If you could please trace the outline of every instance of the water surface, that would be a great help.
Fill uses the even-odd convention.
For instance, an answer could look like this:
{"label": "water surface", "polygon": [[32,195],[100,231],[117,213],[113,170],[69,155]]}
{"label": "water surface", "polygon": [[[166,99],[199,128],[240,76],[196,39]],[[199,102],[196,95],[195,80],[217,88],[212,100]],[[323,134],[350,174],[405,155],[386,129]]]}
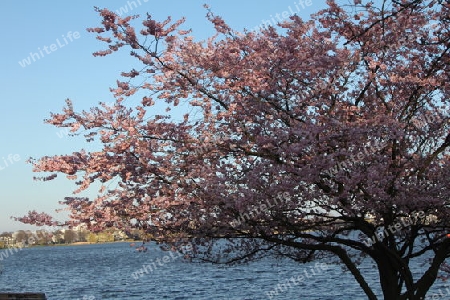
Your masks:
{"label": "water surface", "polygon": [[[366,299],[358,285],[350,274],[337,265],[327,264],[325,271],[314,263],[305,265],[286,260],[267,259],[243,265],[223,266],[201,263],[190,263],[181,256],[169,251],[162,251],[155,245],[149,246],[149,251],[145,253],[138,253],[126,243],[103,244],[57,247],[42,247],[26,248],[5,258],[0,262],[3,266],[3,272],[0,276],[0,292],[45,292],[49,300],[77,299],[82,300],[113,299],[230,299],[241,300],[268,299],[285,299],[331,300],[338,299]],[[366,263],[361,266],[361,270],[367,275],[373,285],[378,284],[376,269],[372,264]],[[147,265],[147,272],[143,270],[143,265]],[[142,275],[137,273],[142,268]]]}

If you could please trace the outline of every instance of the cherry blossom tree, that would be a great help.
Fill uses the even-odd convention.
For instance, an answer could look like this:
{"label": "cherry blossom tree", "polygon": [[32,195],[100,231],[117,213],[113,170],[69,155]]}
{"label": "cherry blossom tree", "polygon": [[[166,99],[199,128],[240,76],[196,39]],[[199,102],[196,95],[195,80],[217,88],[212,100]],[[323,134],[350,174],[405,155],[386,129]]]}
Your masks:
{"label": "cherry blossom tree", "polygon": [[[295,15],[283,23],[256,31],[238,32],[208,9],[207,16],[217,33],[205,41],[196,41],[189,31],[182,30],[184,20],[160,22],[147,15],[139,26],[137,16],[120,17],[108,9],[97,9],[102,19],[102,26],[88,29],[108,46],[94,56],[105,56],[128,47],[140,67],[127,70],[112,91],[116,101],[111,105],[102,104],[87,111],[75,112],[69,99],[62,113],[53,113],[46,122],[85,136],[88,142],[101,142],[98,152],[76,151],[71,154],[31,159],[35,171],[47,173],[39,179],[51,180],[59,173],[76,182],[75,195],[98,182],[101,186],[97,198],[69,197],[62,202],[71,212],[70,224],[86,223],[93,231],[113,226],[127,230],[142,228],[156,241],[166,243],[194,242],[195,257],[209,261],[234,263],[269,256],[287,257],[301,263],[318,259],[337,260],[351,273],[369,299],[377,299],[376,290],[381,290],[385,299],[423,299],[437,278],[444,275],[447,268],[445,262],[450,253],[449,225],[450,178],[449,131],[450,80],[450,2],[442,0],[355,0],[353,4],[328,0],[328,7],[305,21]],[[358,267],[362,257],[373,261],[378,268],[380,284],[368,282]],[[48,214],[33,212],[17,220],[46,226],[55,223]],[[411,267],[417,259],[426,262],[421,275],[413,274]],[[139,104],[130,100],[140,98]]]}

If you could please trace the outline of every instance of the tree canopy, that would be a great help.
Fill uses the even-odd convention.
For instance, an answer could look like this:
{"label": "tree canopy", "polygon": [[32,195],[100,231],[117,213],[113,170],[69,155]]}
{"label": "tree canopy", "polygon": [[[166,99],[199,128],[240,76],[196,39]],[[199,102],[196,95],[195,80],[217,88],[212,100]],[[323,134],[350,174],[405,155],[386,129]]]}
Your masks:
{"label": "tree canopy", "polygon": [[[97,9],[102,19],[100,27],[87,29],[108,46],[93,55],[104,56],[129,48],[131,56],[138,60],[140,68],[125,71],[113,91],[115,104],[95,106],[89,111],[75,112],[70,99],[62,112],[52,114],[46,122],[55,126],[70,128],[73,134],[85,135],[87,142],[98,141],[103,145],[96,153],[81,149],[71,154],[31,159],[35,172],[51,172],[40,179],[51,180],[60,172],[77,183],[76,194],[95,183],[102,184],[97,198],[67,197],[63,202],[71,211],[71,223],[85,223],[95,231],[109,227],[145,229],[156,241],[170,243],[193,241],[196,256],[208,261],[233,262],[252,260],[268,255],[283,256],[302,262],[333,257],[351,272],[369,299],[377,299],[371,284],[367,282],[357,267],[360,255],[373,260],[379,269],[381,289],[385,299],[422,299],[446,266],[445,261],[449,254],[450,146],[449,112],[450,102],[450,2],[441,0],[419,0],[341,1],[327,0],[328,7],[306,21],[295,15],[285,22],[256,31],[236,32],[220,17],[208,10],[207,16],[218,33],[204,41],[196,41],[189,31],[181,30],[184,20],[159,22],[148,15],[137,26],[138,16],[121,17],[107,9]],[[49,215],[33,211],[18,220],[43,225],[55,224]],[[419,278],[410,271],[411,261],[424,257],[432,257]],[[140,97],[140,104],[133,106],[126,102],[131,97]],[[156,112],[163,105],[167,108],[165,114]]]}

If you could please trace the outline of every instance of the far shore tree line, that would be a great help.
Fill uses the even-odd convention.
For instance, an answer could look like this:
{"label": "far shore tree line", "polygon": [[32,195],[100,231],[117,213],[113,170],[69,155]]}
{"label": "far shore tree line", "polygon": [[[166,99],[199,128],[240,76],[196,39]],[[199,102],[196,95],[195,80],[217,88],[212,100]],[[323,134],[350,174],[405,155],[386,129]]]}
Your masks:
{"label": "far shore tree line", "polygon": [[[47,245],[68,244],[79,242],[87,242],[92,244],[97,243],[132,240],[140,240],[144,238],[142,232],[138,230],[133,230],[129,232],[124,232],[112,228],[103,231],[94,233],[87,230],[60,229],[52,231],[44,230],[38,230],[34,231],[26,230],[19,230],[15,232],[2,232],[0,235],[0,249],[12,247],[22,244],[30,246],[37,245],[43,246]],[[30,241],[34,241],[34,245],[30,245]]]}

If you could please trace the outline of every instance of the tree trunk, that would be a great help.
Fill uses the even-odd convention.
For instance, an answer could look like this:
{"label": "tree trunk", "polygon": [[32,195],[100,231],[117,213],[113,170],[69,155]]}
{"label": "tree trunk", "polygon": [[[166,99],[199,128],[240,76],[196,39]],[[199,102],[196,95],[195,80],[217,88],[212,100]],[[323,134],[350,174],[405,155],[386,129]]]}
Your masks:
{"label": "tree trunk", "polygon": [[439,272],[439,268],[445,260],[447,256],[448,252],[448,248],[450,247],[450,239],[446,239],[435,252],[435,256],[429,268],[421,278],[417,281],[416,286],[417,286],[416,291],[417,299],[420,300],[424,299],[425,296],[435,281]]}
{"label": "tree trunk", "polygon": [[398,285],[398,272],[390,262],[389,264],[389,260],[385,258],[381,258],[376,260],[379,271],[380,284],[383,292],[384,300],[399,300],[401,293],[401,289]]}

